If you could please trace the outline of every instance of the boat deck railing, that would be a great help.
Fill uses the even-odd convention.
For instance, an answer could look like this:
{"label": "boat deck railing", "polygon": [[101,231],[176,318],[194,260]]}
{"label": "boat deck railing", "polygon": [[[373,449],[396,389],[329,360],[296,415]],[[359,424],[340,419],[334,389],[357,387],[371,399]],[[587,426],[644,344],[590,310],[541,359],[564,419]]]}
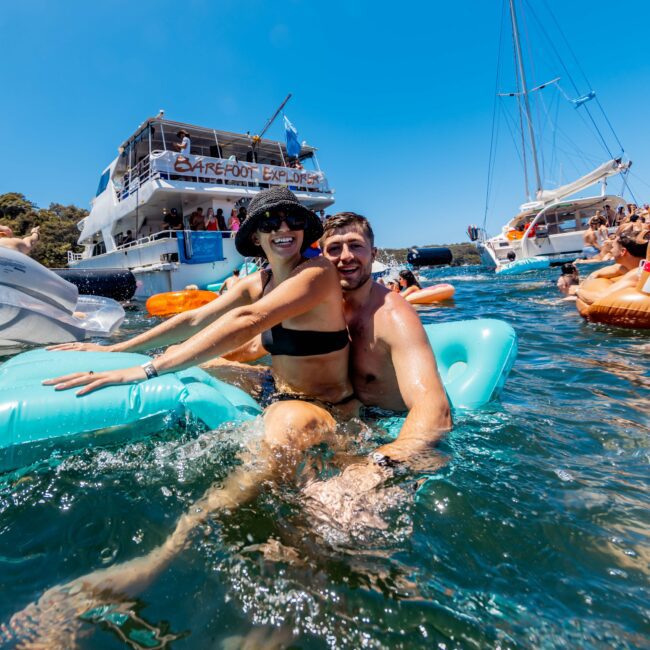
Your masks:
{"label": "boat deck railing", "polygon": [[[200,171],[197,175],[175,174],[173,172],[156,169],[151,163],[152,157],[148,155],[133,167],[127,170],[119,182],[114,182],[113,184],[117,200],[122,201],[138,191],[140,187],[150,180],[159,179],[173,181],[184,181],[214,186],[219,185],[245,187],[260,189],[270,188],[271,184],[255,180],[247,180],[225,179],[202,175]],[[288,185],[292,191],[332,193],[324,179],[320,185],[296,185],[292,184]],[[206,160],[220,161],[218,159],[206,158]],[[157,152],[161,154],[166,152]]]}
{"label": "boat deck railing", "polygon": [[[100,252],[90,257],[94,258],[119,251],[127,251],[132,249],[145,247],[173,239],[177,238],[178,233],[183,231],[173,230],[165,230],[140,237],[135,240],[120,244],[112,251],[100,250]],[[81,261],[85,254],[68,251],[67,255],[68,263]],[[233,231],[213,231],[219,233],[222,238],[229,238],[233,236]],[[96,246],[101,246],[103,249],[103,243],[99,242]],[[194,231],[184,231],[190,233]]]}

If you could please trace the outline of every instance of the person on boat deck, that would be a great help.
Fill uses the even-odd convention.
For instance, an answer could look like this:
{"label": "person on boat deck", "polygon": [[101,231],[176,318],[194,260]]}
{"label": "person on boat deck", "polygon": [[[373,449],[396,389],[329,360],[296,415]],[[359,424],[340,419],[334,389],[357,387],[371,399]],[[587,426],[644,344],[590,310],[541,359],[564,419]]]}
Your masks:
{"label": "person on boat deck", "polygon": [[11,228],[0,224],[0,247],[11,249],[26,255],[30,255],[34,247],[38,242],[40,238],[40,227],[36,227],[32,228],[30,234],[24,237],[15,237]]}
{"label": "person on boat deck", "polygon": [[241,223],[239,217],[233,210],[230,218],[228,222],[228,230],[234,232],[240,231]]}
{"label": "person on boat deck", "polygon": [[[630,236],[624,234],[613,241],[612,254],[616,263],[593,272],[580,286],[576,293],[579,300],[587,306],[604,297],[621,289],[636,286],[639,275],[639,264],[645,257],[647,244],[638,242]],[[599,278],[611,280],[612,283],[604,287],[590,282]]]}
{"label": "person on boat deck", "polygon": [[123,245],[133,243],[134,239],[133,234],[131,230],[127,230],[126,234],[122,240],[121,244]]}
{"label": "person on boat deck", "polygon": [[163,221],[163,230],[182,230],[182,219],[175,207],[170,210],[164,208],[162,213]]}
{"label": "person on boat deck", "polygon": [[214,214],[214,210],[211,206],[207,211],[205,218],[204,225],[206,231],[219,231],[218,223]]}
{"label": "person on boat deck", "polygon": [[205,220],[202,207],[198,207],[192,214],[190,218],[190,226],[191,230],[196,231],[201,231],[205,230]]}
{"label": "person on boat deck", "polygon": [[421,286],[415,277],[412,271],[405,269],[399,272],[398,281],[401,291],[401,295],[405,297],[421,289]]}
{"label": "person on boat deck", "polygon": [[561,274],[557,281],[557,288],[563,295],[568,296],[575,294],[580,281],[578,269],[571,263],[564,263],[561,268]]}
{"label": "person on boat deck", "polygon": [[604,216],[606,219],[606,224],[608,228],[614,227],[616,224],[616,213],[612,210],[611,205],[607,204],[604,207]]}
{"label": "person on boat deck", "polygon": [[583,241],[582,258],[589,259],[599,254],[600,250],[597,239],[597,232],[599,225],[599,220],[594,217],[592,217],[589,222],[589,228],[583,233]]}
{"label": "person on boat deck", "polygon": [[229,290],[240,280],[240,273],[239,269],[233,270],[233,274],[224,281],[222,286],[219,292],[220,295]]}
{"label": "person on boat deck", "polygon": [[218,208],[215,217],[217,221],[219,231],[226,231],[228,230],[227,225],[225,221],[223,210],[222,208]]}
{"label": "person on boat deck", "polygon": [[177,143],[175,145],[181,155],[185,156],[190,155],[191,143],[190,139],[189,134],[186,130],[182,129],[177,132],[177,136],[181,141]]}

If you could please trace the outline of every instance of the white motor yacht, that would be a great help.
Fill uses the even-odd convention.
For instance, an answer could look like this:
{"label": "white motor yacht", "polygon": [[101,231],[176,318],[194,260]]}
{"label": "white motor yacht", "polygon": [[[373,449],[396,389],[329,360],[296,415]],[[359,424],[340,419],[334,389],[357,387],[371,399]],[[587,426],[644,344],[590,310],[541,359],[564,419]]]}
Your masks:
{"label": "white motor yacht", "polygon": [[[287,185],[301,202],[317,212],[324,210],[334,202],[334,194],[319,166],[315,148],[303,143],[298,157],[290,158],[284,143],[246,134],[239,134],[163,119],[162,112],[157,117],[148,119],[119,147],[117,156],[102,173],[89,215],[78,224],[81,232],[78,243],[84,247],[83,253],[68,253],[69,267],[103,269],[129,269],[135,274],[137,283],[136,298],[144,299],[156,293],[181,290],[188,285],[206,286],[224,279],[245,261],[234,247],[234,234],[227,229],[230,217],[248,204],[251,198],[262,189],[275,185]],[[191,230],[190,216],[200,210],[206,216],[210,208],[216,215],[221,210],[226,228],[215,231]],[[179,223],[171,229],[164,224],[172,211]],[[190,151],[179,152],[184,137],[189,138]]]}

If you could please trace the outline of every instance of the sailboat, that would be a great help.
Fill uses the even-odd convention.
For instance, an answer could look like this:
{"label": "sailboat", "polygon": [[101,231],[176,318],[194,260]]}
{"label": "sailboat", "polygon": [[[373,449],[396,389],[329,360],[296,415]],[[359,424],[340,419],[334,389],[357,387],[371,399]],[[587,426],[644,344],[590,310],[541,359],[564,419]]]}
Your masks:
{"label": "sailboat", "polygon": [[[485,232],[495,157],[495,124],[499,114],[495,103],[486,204],[486,220],[481,228],[470,225],[468,232],[471,240],[475,241],[483,263],[487,266],[500,268],[504,264],[538,258],[552,264],[560,264],[580,257],[583,246],[583,231],[588,228],[590,219],[597,214],[610,215],[609,226],[613,226],[612,215],[627,204],[623,197],[607,192],[607,182],[611,177],[622,175],[624,186],[631,162],[624,159],[624,151],[593,90],[581,94],[569,70],[560,59],[560,65],[568,76],[576,97],[572,97],[560,86],[561,76],[529,88],[527,73],[531,69],[524,59],[522,52],[522,40],[516,0],[504,0],[503,24],[506,23],[506,8],[509,15],[508,26],[512,32],[516,89],[508,92],[498,92],[495,101],[515,99],[516,118],[510,120],[510,126],[517,121],[517,128],[511,130],[522,163],[528,200],[520,206],[519,212],[505,223],[498,235],[490,237]],[[552,117],[541,95],[549,87],[558,91],[560,100],[567,102],[576,112],[583,111],[580,116],[600,141],[609,158],[578,178],[553,188],[543,186],[543,157],[540,151],[540,134],[536,129],[532,104],[533,99],[539,100],[544,109],[544,117],[548,123]],[[614,156],[596,119],[600,114],[588,106],[593,100],[620,147],[620,154]],[[551,46],[556,56],[560,58],[559,52],[545,31],[542,40]],[[581,148],[575,144],[567,153],[580,154]],[[577,195],[600,184],[599,192],[596,188],[586,196]],[[569,42],[565,40],[561,49],[572,53]],[[522,7],[525,1],[530,12],[534,11],[532,5],[525,0],[519,0]],[[584,166],[587,156],[578,161]],[[532,179],[528,178],[531,165]],[[499,70],[497,76],[497,88],[499,83]]]}

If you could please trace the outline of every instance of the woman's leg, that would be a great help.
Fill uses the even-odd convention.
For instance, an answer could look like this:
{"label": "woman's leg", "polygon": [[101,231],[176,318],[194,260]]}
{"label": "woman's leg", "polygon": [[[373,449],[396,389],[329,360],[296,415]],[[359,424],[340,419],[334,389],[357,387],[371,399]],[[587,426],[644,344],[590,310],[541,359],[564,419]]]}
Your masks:
{"label": "woman's leg", "polygon": [[[256,496],[263,484],[269,481],[290,481],[294,476],[296,467],[307,449],[333,436],[336,426],[334,418],[324,409],[314,404],[292,400],[272,404],[264,413],[264,435],[260,449],[245,451],[244,463],[231,473],[221,486],[212,488],[181,517],[172,535],[161,545],[145,556],[90,573],[67,584],[50,589],[37,601],[12,617],[10,628],[4,631],[37,647],[59,648],[70,647],[70,638],[76,638],[80,615],[98,603],[114,601],[116,595],[132,595],[144,589],[185,547],[192,531],[207,520],[211,513],[226,512],[242,505]],[[67,625],[65,638],[55,642],[53,633],[63,625]]]}

